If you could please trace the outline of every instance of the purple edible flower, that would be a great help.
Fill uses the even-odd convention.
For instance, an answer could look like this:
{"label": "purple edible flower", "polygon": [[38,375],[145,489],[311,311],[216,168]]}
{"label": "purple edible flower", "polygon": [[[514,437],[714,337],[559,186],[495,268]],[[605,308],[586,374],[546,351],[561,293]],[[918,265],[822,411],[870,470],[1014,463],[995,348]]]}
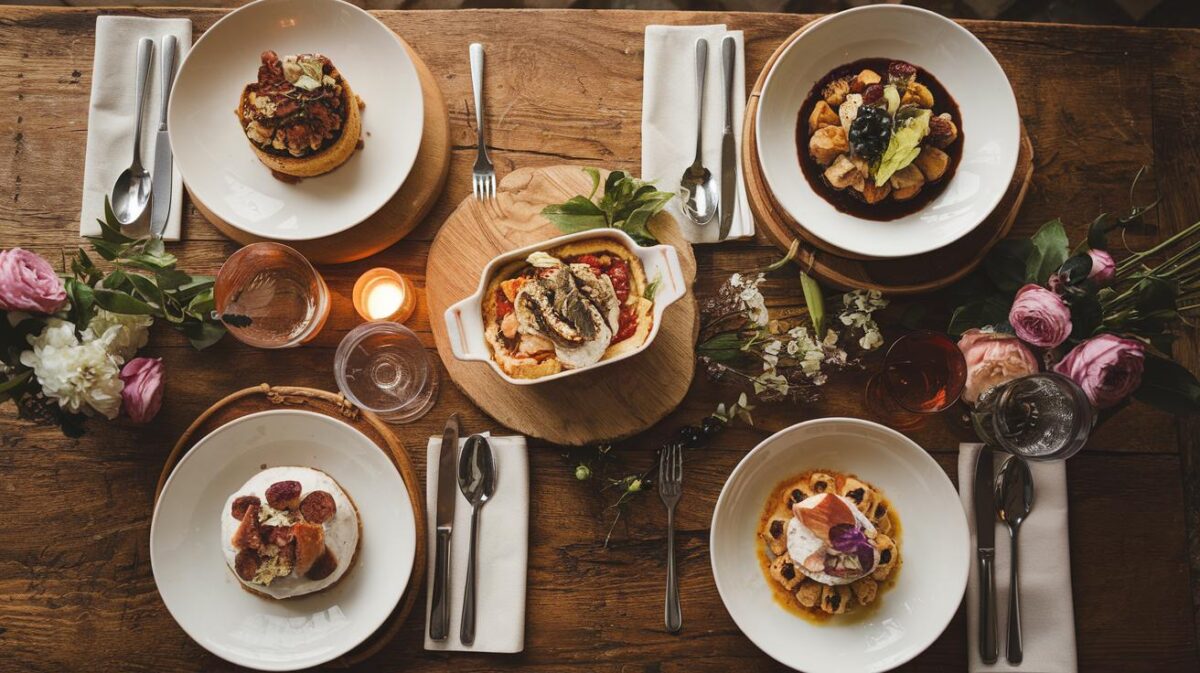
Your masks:
{"label": "purple edible flower", "polygon": [[838,524],[830,528],[829,534],[830,544],[833,549],[844,554],[856,556],[863,573],[870,572],[874,564],[874,549],[863,531],[853,525],[847,524]]}

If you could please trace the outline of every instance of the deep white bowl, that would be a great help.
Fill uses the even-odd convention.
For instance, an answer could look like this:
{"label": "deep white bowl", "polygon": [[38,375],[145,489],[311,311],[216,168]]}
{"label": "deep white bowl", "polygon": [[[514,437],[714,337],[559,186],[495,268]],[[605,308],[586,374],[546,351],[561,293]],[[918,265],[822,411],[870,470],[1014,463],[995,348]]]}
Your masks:
{"label": "deep white bowl", "polygon": [[[676,249],[670,245],[640,246],[628,235],[617,229],[595,229],[557,237],[502,254],[492,259],[481,273],[480,283],[476,292],[451,306],[444,312],[444,319],[452,352],[459,360],[487,362],[502,379],[517,385],[530,385],[555,380],[600,367],[634,356],[648,348],[658,334],[665,309],[684,295],[687,289]],[[482,301],[488,285],[497,270],[515,261],[522,260],[535,251],[544,251],[572,242],[607,237],[629,250],[641,261],[648,282],[662,278],[653,300],[652,327],[643,344],[633,351],[577,369],[567,369],[555,374],[533,379],[514,378],[505,373],[493,359],[486,340],[482,314]]]}
{"label": "deep white bowl", "polygon": [[[872,673],[896,668],[925,650],[943,632],[957,610],[965,591],[970,560],[968,532],[964,511],[952,483],[937,462],[917,444],[892,429],[861,419],[829,418],[800,423],[770,436],[745,456],[726,481],[716,505],[711,526],[710,554],[713,573],[721,599],[739,628],[762,650],[782,664],[810,673]],[[901,521],[901,567],[894,586],[881,593],[880,602],[863,616],[816,624],[790,612],[777,602],[760,565],[759,552],[763,544],[757,535],[760,516],[774,488],[787,477],[818,467],[853,473],[881,489]]]}
{"label": "deep white bowl", "polygon": [[[893,258],[920,254],[946,246],[970,232],[994,210],[1006,192],[1015,170],[1020,144],[1020,121],[1016,101],[1005,73],[988,49],[966,29],[936,13],[909,6],[873,5],[836,13],[809,26],[779,57],[765,80],[756,116],[756,144],[767,185],[781,206],[810,233],[841,250],[872,257]],[[921,67],[937,78],[958,104],[964,144],[958,168],[940,195],[917,212],[891,221],[867,220],[839,211],[812,188],[802,173],[796,140],[797,114],[814,85],[834,68],[860,59],[873,57],[903,60]]]}
{"label": "deep white bowl", "polygon": [[[168,112],[170,138],[177,166],[193,195],[225,223],[260,238],[286,241],[321,238],[349,229],[376,212],[397,192],[414,164],[423,133],[423,98],[416,70],[405,46],[391,30],[365,11],[340,0],[259,0],[228,14],[211,27],[192,48],[178,71]],[[363,148],[332,172],[295,183],[280,182],[255,155],[234,112],[244,85],[256,79],[262,51],[272,50],[281,55],[318,52],[328,56],[366,106],[362,112]]]}

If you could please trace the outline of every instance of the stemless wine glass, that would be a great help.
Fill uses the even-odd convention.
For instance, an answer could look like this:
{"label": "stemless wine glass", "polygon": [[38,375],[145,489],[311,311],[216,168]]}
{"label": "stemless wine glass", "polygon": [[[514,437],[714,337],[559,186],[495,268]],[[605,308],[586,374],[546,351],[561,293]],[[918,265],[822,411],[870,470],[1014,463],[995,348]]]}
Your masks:
{"label": "stemless wine glass", "polygon": [[388,321],[375,321],[358,325],[343,338],[335,354],[334,371],[337,384],[342,393],[360,408],[373,412],[383,420],[393,423],[405,423],[415,421],[427,413],[435,403],[439,380],[438,372],[416,334],[404,326]]}
{"label": "stemless wine glass", "polygon": [[875,416],[894,428],[908,430],[919,427],[928,415],[946,410],[958,401],[966,382],[966,365],[964,357],[956,343],[944,334],[923,330],[903,335],[890,346],[885,356],[883,368],[868,380],[865,393],[867,409]]}
{"label": "stemless wine glass", "polygon": [[1024,376],[987,390],[980,397],[972,414],[972,424],[979,438],[988,445],[1031,460],[1052,460],[1069,458],[1083,448],[1096,421],[1096,415],[1083,390],[1072,380],[1057,373],[1049,372]]}
{"label": "stemless wine glass", "polygon": [[293,248],[275,242],[261,242],[245,246],[230,256],[222,266],[215,281],[214,294],[216,312],[231,334],[243,343],[260,348],[273,349],[294,347],[312,339],[320,332],[330,312],[329,291],[323,279],[303,255]]}

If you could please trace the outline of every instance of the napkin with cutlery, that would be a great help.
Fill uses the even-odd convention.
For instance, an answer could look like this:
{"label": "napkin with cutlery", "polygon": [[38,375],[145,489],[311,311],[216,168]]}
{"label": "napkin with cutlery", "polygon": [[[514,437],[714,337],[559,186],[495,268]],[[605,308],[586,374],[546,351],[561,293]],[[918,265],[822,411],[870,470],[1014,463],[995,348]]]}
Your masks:
{"label": "napkin with cutlery", "polygon": [[[433,596],[433,571],[427,573],[426,627],[424,631],[425,650],[507,653],[521,652],[524,648],[529,506],[529,470],[525,437],[493,437],[484,432],[492,449],[496,471],[495,494],[480,511],[477,557],[476,630],[474,645],[466,646],[460,642],[459,631],[470,540],[471,505],[458,489],[451,543],[449,580],[450,624],[448,637],[440,642],[429,638],[428,620]],[[435,565],[437,490],[441,437],[430,437],[427,448],[427,474],[426,505],[429,569]],[[464,436],[460,441],[460,451],[467,440]]]}
{"label": "napkin with cutlery", "polygon": [[[735,209],[728,239],[754,237],[754,221],[748,205],[741,169],[741,133],[746,101],[743,31],[730,31],[722,24],[704,26],[647,26],[645,33],[642,127],[642,179],[654,182],[661,191],[677,192],[683,172],[693,161],[695,154],[697,111],[694,104],[696,87],[695,44],[700,37],[708,39],[708,64],[703,105],[703,165],[710,170],[718,192],[722,177],[721,150],[725,114],[722,66],[722,39],[732,35],[736,46],[733,95],[734,135],[737,148],[738,168]],[[702,227],[694,224],[680,211],[680,199],[673,199],[667,208],[677,219],[685,237],[693,243],[718,243],[719,222],[717,218]]]}
{"label": "napkin with cutlery", "polygon": [[[1007,526],[997,519],[995,523],[995,572],[998,636],[1000,656],[996,664],[984,664],[979,654],[978,635],[979,585],[978,566],[975,554],[975,522],[973,502],[973,486],[976,463],[982,444],[964,443],[959,446],[958,475],[960,496],[966,511],[972,544],[971,565],[967,591],[968,638],[968,670],[972,673],[1003,671],[1034,673],[1075,673],[1077,669],[1075,629],[1071,583],[1068,528],[1068,505],[1065,461],[1044,462],[1028,461],[1034,484],[1033,508],[1019,530],[1021,556],[1019,569],[1024,660],[1019,666],[1009,665],[1005,658],[1010,570],[1010,540]],[[994,452],[995,474],[999,474],[1000,467],[1009,454]]]}
{"label": "napkin with cutlery", "polygon": [[[174,35],[178,41],[177,68],[192,45],[192,27],[189,19],[161,19],[119,16],[101,16],[96,19],[95,48],[89,109],[80,228],[81,236],[99,236],[101,231],[97,220],[104,218],[104,201],[119,174],[129,166],[132,156],[136,104],[134,92],[136,52],[139,39],[145,36],[153,39],[155,44],[143,113],[142,161],[148,172],[153,166],[161,93],[160,53],[162,36]],[[171,184],[171,207],[163,237],[167,242],[180,239],[183,192],[182,178],[175,167]],[[135,235],[146,235],[144,223]],[[153,185],[155,193],[161,187]]]}

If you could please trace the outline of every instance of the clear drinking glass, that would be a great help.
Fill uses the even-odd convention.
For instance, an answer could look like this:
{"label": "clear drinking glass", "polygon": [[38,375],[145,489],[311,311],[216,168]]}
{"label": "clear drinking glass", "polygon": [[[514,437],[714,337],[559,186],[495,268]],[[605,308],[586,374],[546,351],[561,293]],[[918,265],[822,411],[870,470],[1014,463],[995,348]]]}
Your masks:
{"label": "clear drinking glass", "polygon": [[273,349],[293,347],[310,340],[319,333],[329,315],[330,307],[329,291],[323,279],[302,254],[288,246],[272,242],[248,244],[230,256],[222,266],[215,281],[214,294],[216,312],[231,334],[243,343],[260,348]]}
{"label": "clear drinking glass", "polygon": [[394,423],[405,423],[417,420],[428,412],[435,403],[439,380],[438,372],[416,334],[404,326],[388,321],[375,321],[362,324],[350,331],[342,340],[335,354],[334,368],[335,378],[340,391],[356,405],[377,415],[383,420]]}
{"label": "clear drinking glass", "polygon": [[1067,459],[1083,448],[1096,421],[1096,415],[1084,392],[1073,380],[1056,373],[1048,372],[1025,376],[991,388],[981,395],[972,414],[972,424],[980,440],[991,446],[1031,460]]}
{"label": "clear drinking glass", "polygon": [[946,410],[958,401],[966,382],[966,362],[956,343],[944,334],[931,331],[916,331],[902,336],[890,346],[885,356],[883,368],[868,380],[865,393],[867,407],[873,415],[892,427],[903,430],[910,430],[921,426],[928,415]]}

